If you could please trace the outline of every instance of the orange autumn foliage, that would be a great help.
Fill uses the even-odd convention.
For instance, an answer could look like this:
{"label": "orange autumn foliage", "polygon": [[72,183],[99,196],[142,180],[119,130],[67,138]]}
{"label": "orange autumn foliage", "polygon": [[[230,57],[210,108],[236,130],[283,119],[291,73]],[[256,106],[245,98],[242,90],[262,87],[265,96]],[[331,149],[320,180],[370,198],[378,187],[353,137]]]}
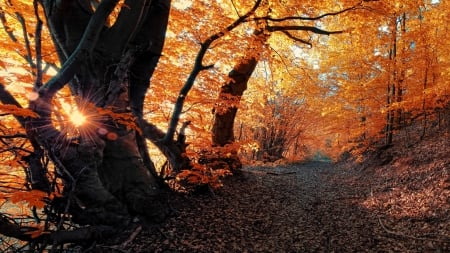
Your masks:
{"label": "orange autumn foliage", "polygon": [[48,194],[44,192],[37,190],[32,190],[30,191],[19,191],[15,192],[10,196],[9,200],[13,203],[17,203],[22,201],[29,207],[35,207],[39,209],[43,208],[45,206],[45,202],[44,200],[47,196]]}
{"label": "orange autumn foliage", "polygon": [[[257,57],[258,65],[240,102],[230,99],[230,105],[239,109],[234,131],[242,156],[250,163],[268,153],[267,160],[283,158],[290,160],[310,158],[319,150],[335,160],[342,152],[361,146],[366,149],[372,142],[383,138],[389,112],[400,111],[402,121],[395,133],[415,119],[423,120],[423,129],[429,128],[431,124],[426,122],[448,111],[450,70],[448,30],[450,3],[446,1],[429,2],[395,1],[303,1],[300,6],[297,1],[264,1],[251,18],[230,32],[223,29],[252,7],[254,1],[193,1],[190,5],[182,1],[174,1],[164,50],[152,79],[144,110],[146,119],[164,129],[167,125],[181,86],[189,75],[202,41],[223,30],[223,37],[211,44],[202,64],[215,66],[200,73],[186,100],[181,120],[193,122],[187,129],[188,154],[197,154],[205,148],[211,146],[212,110],[216,105],[216,99],[222,85],[229,80],[227,74],[246,54]],[[12,0],[8,4],[1,2],[0,9],[2,28],[0,34],[0,82],[26,108],[29,94],[38,74],[36,65],[37,55],[35,44],[38,21],[31,1]],[[222,168],[213,169],[195,162],[192,170],[184,170],[177,176],[195,184],[220,185],[220,178],[230,172]],[[9,115],[36,117],[30,110],[0,104],[1,135],[8,136],[25,131]],[[47,80],[58,70],[57,55],[43,18],[42,47],[43,81]],[[17,170],[22,166],[18,161],[23,155],[10,147],[16,145],[32,153],[29,143],[18,138],[0,143],[2,151],[0,165],[9,164]],[[97,114],[110,117],[132,130],[139,130],[131,114],[114,112],[106,109],[98,109]],[[19,192],[10,199],[14,202],[27,200],[30,206],[42,207],[44,204],[36,192],[24,193]],[[55,105],[64,119],[63,104],[73,104],[68,95],[70,91],[64,90],[59,95]],[[403,94],[388,102],[387,86],[393,84]],[[264,30],[267,40],[255,39],[254,32],[257,28]],[[269,157],[276,139],[280,148],[278,157]],[[336,33],[323,34],[313,27]],[[320,17],[326,13],[336,13],[348,9],[340,14]],[[38,17],[45,17],[38,7]],[[395,44],[397,51],[394,58],[392,53]],[[111,16],[108,24],[112,25],[114,20]],[[292,27],[288,32],[281,27]],[[400,29],[403,21],[406,29]]]}

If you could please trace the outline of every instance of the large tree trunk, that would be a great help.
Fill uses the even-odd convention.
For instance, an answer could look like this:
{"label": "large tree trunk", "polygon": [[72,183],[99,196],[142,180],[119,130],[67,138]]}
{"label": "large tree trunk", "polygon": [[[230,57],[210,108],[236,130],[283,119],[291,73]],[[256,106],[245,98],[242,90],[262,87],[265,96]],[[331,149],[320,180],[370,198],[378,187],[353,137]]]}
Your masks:
{"label": "large tree trunk", "polygon": [[251,75],[255,69],[257,64],[257,59],[252,55],[241,60],[233,69],[229,74],[230,81],[222,86],[214,110],[214,121],[212,131],[212,140],[213,146],[224,146],[233,143],[235,139],[234,136],[234,123],[239,104],[242,96],[244,92],[247,88],[247,84]]}
{"label": "large tree trunk", "polygon": [[[149,222],[161,221],[166,215],[165,201],[160,197],[161,190],[154,173],[154,166],[149,157],[143,136],[151,136],[156,134],[142,132],[138,126],[143,122],[142,113],[145,94],[149,86],[149,80],[161,54],[169,14],[170,0],[127,0],[115,23],[109,28],[106,24],[106,19],[118,1],[114,0],[104,0],[93,10],[88,0],[70,1],[57,1],[42,1],[47,18],[48,25],[63,65],[60,72],[41,88],[35,87],[39,97],[30,102],[30,108],[40,115],[39,120],[33,120],[26,126],[34,133],[39,144],[48,151],[58,170],[63,175],[66,197],[70,200],[73,220],[83,224],[93,224],[122,225],[127,223],[131,215],[138,215],[143,220]],[[54,127],[51,117],[52,111],[52,97],[68,82],[73,95],[77,96],[78,106],[88,117],[89,124],[79,127],[79,136],[69,138]],[[145,131],[152,131],[146,127]]]}
{"label": "large tree trunk", "polygon": [[254,55],[243,58],[239,63],[238,62],[229,74],[230,81],[221,87],[220,93],[213,110],[214,116],[214,121],[212,131],[212,144],[213,148],[209,151],[205,150],[202,154],[201,163],[206,164],[213,168],[229,169],[231,172],[241,168],[242,164],[237,152],[237,147],[227,144],[233,144],[235,140],[234,133],[234,123],[240,101],[243,94],[247,88],[247,84],[251,75],[255,69],[258,61]]}
{"label": "large tree trunk", "polygon": [[241,168],[242,166],[237,150],[238,148],[232,145],[235,141],[234,130],[234,124],[241,98],[247,87],[248,82],[257,65],[260,53],[262,53],[265,43],[270,36],[264,32],[265,27],[261,27],[254,31],[254,37],[250,47],[258,48],[249,48],[247,53],[233,68],[228,75],[229,81],[221,87],[218,98],[213,109],[214,119],[212,131],[212,150],[204,153],[202,159],[203,163],[209,163],[214,167],[228,168],[229,170],[234,171]]}
{"label": "large tree trunk", "polygon": [[243,94],[247,87],[248,82],[257,65],[260,55],[264,50],[265,44],[270,36],[271,35],[265,32],[267,23],[261,22],[260,27],[254,31],[252,40],[250,44],[250,48],[248,48],[245,55],[233,68],[228,75],[229,81],[221,87],[218,98],[213,109],[214,121],[212,131],[212,146],[224,147],[225,145],[234,143],[235,139],[234,134],[234,124],[240,101]]}

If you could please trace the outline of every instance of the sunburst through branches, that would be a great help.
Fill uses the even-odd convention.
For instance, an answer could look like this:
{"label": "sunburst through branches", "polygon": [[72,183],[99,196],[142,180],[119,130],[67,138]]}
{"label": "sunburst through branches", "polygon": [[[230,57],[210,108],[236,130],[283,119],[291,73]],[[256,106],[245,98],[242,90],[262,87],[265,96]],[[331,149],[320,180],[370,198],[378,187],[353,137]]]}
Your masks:
{"label": "sunburst through branches", "polygon": [[82,114],[79,110],[76,109],[69,115],[71,123],[76,127],[79,127],[83,125],[86,121],[86,116]]}

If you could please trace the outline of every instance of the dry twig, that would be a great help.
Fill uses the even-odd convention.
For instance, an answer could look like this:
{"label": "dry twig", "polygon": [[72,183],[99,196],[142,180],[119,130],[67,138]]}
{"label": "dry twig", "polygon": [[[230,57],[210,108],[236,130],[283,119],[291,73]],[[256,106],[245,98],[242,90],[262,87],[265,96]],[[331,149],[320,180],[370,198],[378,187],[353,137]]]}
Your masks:
{"label": "dry twig", "polygon": [[394,231],[389,229],[382,223],[381,218],[378,218],[379,223],[380,225],[386,233],[396,236],[406,238],[415,240],[428,241],[444,243],[450,243],[450,239],[448,236],[442,235],[438,235],[443,237],[446,238],[442,240],[434,238],[418,237],[413,236],[397,232]]}
{"label": "dry twig", "polygon": [[126,241],[121,244],[121,247],[124,248],[134,240],[142,230],[142,226],[138,226],[135,230],[129,237]]}

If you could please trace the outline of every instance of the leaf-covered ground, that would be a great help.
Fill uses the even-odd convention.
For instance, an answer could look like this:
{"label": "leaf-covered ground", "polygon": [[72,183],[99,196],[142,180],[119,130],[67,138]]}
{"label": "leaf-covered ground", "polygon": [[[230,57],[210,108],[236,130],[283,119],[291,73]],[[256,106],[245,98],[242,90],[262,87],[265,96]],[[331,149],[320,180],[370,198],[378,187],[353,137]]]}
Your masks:
{"label": "leaf-covered ground", "polygon": [[[227,179],[224,187],[213,194],[179,196],[170,201],[177,213],[158,228],[147,230],[133,229],[123,236],[122,241],[114,246],[97,246],[107,251],[119,249],[123,252],[437,252],[450,252],[450,157],[448,153],[448,137],[442,140],[425,142],[411,149],[401,151],[393,149],[369,158],[359,166],[352,163],[336,165],[318,162],[272,167],[248,167],[241,174]],[[384,162],[387,155],[390,162]]]}

